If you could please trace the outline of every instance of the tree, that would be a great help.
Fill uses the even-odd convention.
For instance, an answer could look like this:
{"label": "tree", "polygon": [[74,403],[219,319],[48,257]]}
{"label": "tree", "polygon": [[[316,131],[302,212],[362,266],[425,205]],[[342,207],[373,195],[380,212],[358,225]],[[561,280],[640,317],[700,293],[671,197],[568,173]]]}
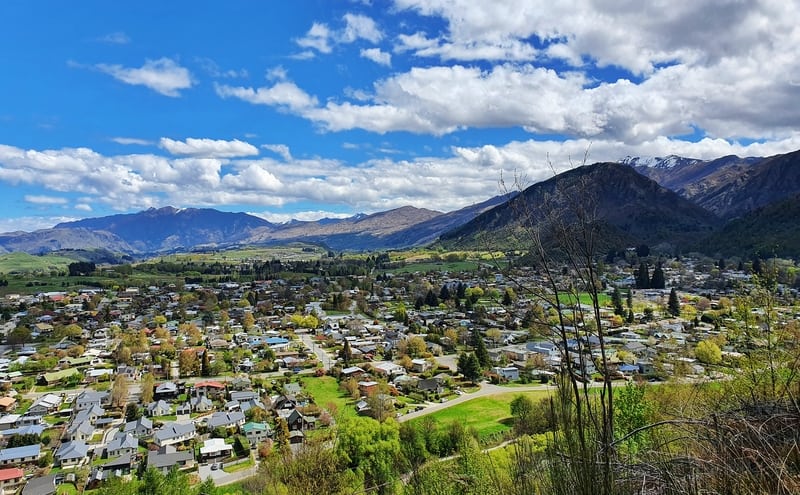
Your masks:
{"label": "tree", "polygon": [[365,490],[369,493],[385,494],[393,492],[391,482],[397,479],[401,451],[399,429],[395,421],[377,422],[369,418],[355,416],[344,420],[337,429],[337,439],[335,450],[337,456],[345,466],[363,475]]}
{"label": "tree", "polygon": [[474,356],[477,358],[480,368],[487,368],[491,366],[491,359],[482,336],[477,329],[474,329],[472,333],[472,345],[474,349]]}
{"label": "tree", "polygon": [[509,306],[513,304],[514,296],[513,289],[509,288],[507,288],[504,293],[503,295],[503,299],[502,304],[505,306]]}
{"label": "tree", "polygon": [[147,404],[153,401],[154,395],[155,378],[153,374],[148,372],[143,374],[141,380],[140,387],[141,385],[141,401],[143,404]]}
{"label": "tree", "polygon": [[625,313],[622,300],[621,293],[618,287],[614,287],[612,295],[612,302],[614,309],[614,313],[617,315],[623,316]]}
{"label": "tree", "polygon": [[426,306],[432,307],[436,307],[440,304],[439,303],[438,297],[434,293],[432,289],[428,289],[427,293],[426,294],[424,302]]}
{"label": "tree", "polygon": [[126,406],[125,411],[125,421],[128,422],[135,421],[141,417],[141,412],[138,404],[133,402],[129,402]]}
{"label": "tree", "polygon": [[340,357],[342,358],[344,366],[349,368],[353,355],[352,350],[348,340],[345,339],[343,347],[340,352]]}
{"label": "tree", "polygon": [[242,324],[245,331],[250,331],[255,324],[255,319],[252,313],[253,312],[247,311],[244,315],[242,319]]}
{"label": "tree", "polygon": [[288,425],[285,419],[279,417],[276,422],[276,426],[274,436],[274,446],[275,450],[285,457],[287,456],[291,456],[290,443],[290,434]]}
{"label": "tree", "polygon": [[636,273],[636,287],[639,289],[646,289],[650,288],[650,280],[648,267],[645,262],[641,262],[638,269]]}
{"label": "tree", "polygon": [[188,349],[181,351],[178,357],[179,371],[181,376],[196,376],[200,373],[201,364],[194,349]]}
{"label": "tree", "polygon": [[127,376],[119,372],[115,377],[111,392],[111,405],[114,407],[121,407],[127,400],[129,388]]}
{"label": "tree", "polygon": [[700,362],[707,364],[719,364],[722,360],[721,350],[717,344],[710,340],[703,340],[697,344],[695,351],[695,355]]}
{"label": "tree", "polygon": [[511,414],[514,418],[514,426],[515,432],[520,435],[533,433],[529,427],[532,415],[533,415],[533,401],[529,398],[523,395],[518,395],[510,402],[510,410]]}
{"label": "tree", "polygon": [[439,295],[439,299],[442,301],[446,301],[450,299],[451,297],[450,291],[447,284],[444,284],[441,289]]}
{"label": "tree", "polygon": [[7,341],[10,345],[15,346],[24,346],[24,344],[31,341],[31,331],[28,327],[24,326],[19,326],[7,334]]}
{"label": "tree", "polygon": [[656,266],[653,272],[649,287],[655,289],[664,289],[666,284],[662,264],[659,262]]}
{"label": "tree", "polygon": [[201,365],[201,370],[200,374],[204,377],[208,377],[212,376],[212,372],[210,358],[210,354],[207,349],[203,353]]}
{"label": "tree", "polygon": [[493,342],[496,347],[502,339],[502,333],[499,328],[493,328],[486,330],[486,337]]}
{"label": "tree", "polygon": [[407,354],[414,358],[420,357],[426,351],[427,347],[425,340],[419,336],[415,336],[407,340],[409,341],[407,343],[406,350]]}
{"label": "tree", "polygon": [[680,315],[681,311],[680,302],[677,295],[675,288],[672,288],[669,295],[668,304],[668,311],[671,315],[676,317]]}
{"label": "tree", "polygon": [[628,289],[626,299],[626,303],[628,310],[632,310],[633,306],[633,291],[632,289]]}
{"label": "tree", "polygon": [[476,382],[480,375],[481,371],[481,366],[477,357],[474,353],[468,355],[464,362],[463,367],[459,368],[464,377],[474,383]]}

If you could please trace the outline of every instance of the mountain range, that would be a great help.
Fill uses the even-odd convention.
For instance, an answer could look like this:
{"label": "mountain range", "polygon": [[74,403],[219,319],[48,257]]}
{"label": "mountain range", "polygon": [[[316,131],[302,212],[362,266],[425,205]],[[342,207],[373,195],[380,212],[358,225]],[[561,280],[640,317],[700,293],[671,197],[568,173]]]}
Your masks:
{"label": "mountain range", "polygon": [[[275,224],[253,215],[206,209],[168,207],[62,223],[50,229],[0,234],[0,252],[24,251],[35,255],[62,250],[104,251],[138,258],[160,253],[301,242],[316,243],[335,250],[376,250],[409,248],[439,242],[446,246],[465,248],[493,248],[524,248],[524,244],[514,244],[522,228],[530,219],[557,218],[566,225],[573,223],[586,205],[592,204],[591,214],[597,218],[599,247],[618,248],[644,243],[677,252],[692,250],[713,255],[765,255],[800,256],[800,222],[795,220],[800,212],[800,151],[764,158],[727,156],[708,161],[682,157],[628,157],[615,163],[598,163],[574,168],[522,190],[448,213],[409,206],[369,215],[361,214],[349,218]],[[581,198],[572,204],[569,198]]]}

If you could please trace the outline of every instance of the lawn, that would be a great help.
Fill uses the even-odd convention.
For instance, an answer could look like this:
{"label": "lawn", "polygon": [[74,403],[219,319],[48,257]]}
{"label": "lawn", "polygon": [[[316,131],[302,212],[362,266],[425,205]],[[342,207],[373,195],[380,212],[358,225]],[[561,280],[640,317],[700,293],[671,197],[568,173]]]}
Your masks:
{"label": "lawn", "polygon": [[[514,393],[513,392],[476,398],[436,412],[424,417],[431,417],[442,427],[456,421],[462,424],[466,429],[474,429],[477,433],[480,440],[487,440],[497,437],[511,429],[510,403],[518,395],[524,395],[536,400],[546,397],[550,392],[546,390],[532,392]],[[423,418],[417,418],[412,421],[419,422]]]}
{"label": "lawn", "polygon": [[303,377],[301,380],[304,390],[314,398],[314,402],[320,407],[327,408],[328,404],[334,404],[338,409],[339,413],[348,416],[355,413],[352,403],[352,399],[340,390],[337,382],[335,378],[328,376],[323,376],[319,377]]}

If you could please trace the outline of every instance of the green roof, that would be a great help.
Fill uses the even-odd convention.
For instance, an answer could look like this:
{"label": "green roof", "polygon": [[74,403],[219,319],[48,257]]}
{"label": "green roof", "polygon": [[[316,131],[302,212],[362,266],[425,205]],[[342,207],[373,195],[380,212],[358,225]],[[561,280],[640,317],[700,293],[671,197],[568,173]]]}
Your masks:
{"label": "green roof", "polygon": [[58,382],[67,378],[75,374],[81,374],[78,370],[74,368],[67,368],[67,369],[46,373],[43,375],[43,379],[48,383]]}

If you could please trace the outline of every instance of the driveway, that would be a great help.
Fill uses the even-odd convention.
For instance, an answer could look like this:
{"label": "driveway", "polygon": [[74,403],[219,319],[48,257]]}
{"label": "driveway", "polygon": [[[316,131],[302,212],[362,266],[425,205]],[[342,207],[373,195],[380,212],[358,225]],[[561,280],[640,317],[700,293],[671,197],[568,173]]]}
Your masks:
{"label": "driveway", "polygon": [[211,468],[212,463],[203,463],[198,465],[198,475],[201,480],[204,480],[210,477],[216,486],[221,486],[235,483],[254,476],[257,472],[258,464],[256,463],[251,467],[230,473],[228,473],[221,469],[213,470]]}

